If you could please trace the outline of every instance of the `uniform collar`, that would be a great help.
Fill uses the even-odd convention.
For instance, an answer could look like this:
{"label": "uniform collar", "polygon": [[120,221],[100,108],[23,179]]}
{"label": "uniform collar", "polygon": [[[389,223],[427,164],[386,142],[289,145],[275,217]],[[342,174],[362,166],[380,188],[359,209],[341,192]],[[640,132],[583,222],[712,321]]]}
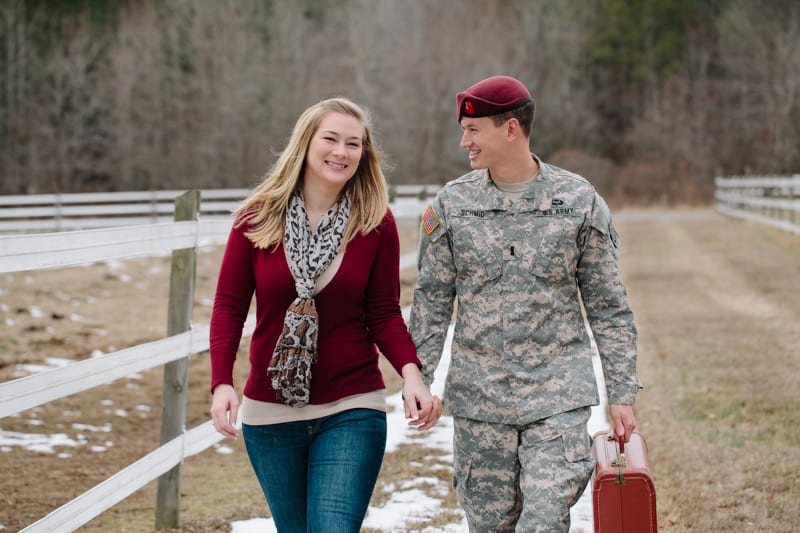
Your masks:
{"label": "uniform collar", "polygon": [[[538,177],[531,183],[530,187],[520,198],[521,204],[517,202],[516,207],[526,210],[546,211],[550,209],[553,192],[552,182],[549,169],[535,153],[530,154],[536,161],[539,167]],[[508,211],[515,208],[515,201],[496,187],[487,168],[480,171],[480,180],[486,202],[485,209],[499,211]]]}
{"label": "uniform collar", "polygon": [[522,196],[528,203],[529,208],[538,211],[547,211],[552,207],[553,189],[553,182],[550,167],[542,162],[542,161],[535,153],[530,154],[536,161],[539,167],[539,171],[537,179],[532,183],[530,188]]}
{"label": "uniform collar", "polygon": [[488,169],[481,169],[481,184],[484,191],[484,198],[487,200],[485,205],[487,210],[500,211],[507,211],[511,209],[513,205],[513,200],[496,186],[489,173]]}

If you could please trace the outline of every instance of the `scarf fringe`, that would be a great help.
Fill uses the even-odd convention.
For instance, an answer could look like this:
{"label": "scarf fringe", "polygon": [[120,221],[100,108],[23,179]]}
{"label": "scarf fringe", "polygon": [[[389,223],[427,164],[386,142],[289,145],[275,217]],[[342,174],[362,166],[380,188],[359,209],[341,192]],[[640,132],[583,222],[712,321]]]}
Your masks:
{"label": "scarf fringe", "polygon": [[314,299],[298,297],[287,309],[283,329],[275,348],[268,370],[273,388],[280,393],[284,403],[293,407],[302,407],[308,404],[310,399],[311,367],[317,360],[318,316]]}

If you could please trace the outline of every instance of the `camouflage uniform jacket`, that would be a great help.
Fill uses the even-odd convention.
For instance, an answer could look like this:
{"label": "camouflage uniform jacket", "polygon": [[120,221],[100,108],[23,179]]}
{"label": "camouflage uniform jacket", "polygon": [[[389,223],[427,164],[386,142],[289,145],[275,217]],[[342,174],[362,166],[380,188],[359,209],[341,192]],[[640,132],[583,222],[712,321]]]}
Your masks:
{"label": "camouflage uniform jacket", "polygon": [[450,364],[445,389],[446,408],[451,414],[478,420],[522,425],[579,407],[600,403],[591,357],[592,348],[581,310],[581,299],[600,354],[605,376],[609,403],[633,404],[640,384],[636,374],[636,329],[618,267],[618,241],[607,205],[586,179],[557,167],[539,162],[541,171],[528,190],[517,200],[497,189],[486,170],[473,171],[443,186],[423,217],[418,255],[419,274],[414,294],[410,327],[423,366],[426,383],[430,383],[441,354],[457,298],[456,317]]}

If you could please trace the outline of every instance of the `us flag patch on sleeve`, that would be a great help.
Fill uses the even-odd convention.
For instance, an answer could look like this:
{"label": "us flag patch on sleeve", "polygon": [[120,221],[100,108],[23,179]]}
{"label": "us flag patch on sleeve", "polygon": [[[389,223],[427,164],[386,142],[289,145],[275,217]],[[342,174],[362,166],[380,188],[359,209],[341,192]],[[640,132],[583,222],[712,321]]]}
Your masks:
{"label": "us flag patch on sleeve", "polygon": [[440,223],[433,210],[430,204],[426,209],[422,216],[422,225],[427,235],[431,235],[436,229],[440,224]]}

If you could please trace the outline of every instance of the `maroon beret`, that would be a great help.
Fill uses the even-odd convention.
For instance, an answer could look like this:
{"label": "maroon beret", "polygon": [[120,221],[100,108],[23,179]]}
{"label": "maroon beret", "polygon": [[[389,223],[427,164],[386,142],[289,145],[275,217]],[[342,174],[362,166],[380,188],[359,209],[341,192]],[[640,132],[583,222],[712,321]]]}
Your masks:
{"label": "maroon beret", "polygon": [[507,76],[494,76],[485,79],[471,86],[464,91],[457,94],[458,114],[458,121],[461,121],[462,116],[473,117],[484,117],[506,112],[520,107],[532,100],[530,93],[524,84],[517,79]]}

